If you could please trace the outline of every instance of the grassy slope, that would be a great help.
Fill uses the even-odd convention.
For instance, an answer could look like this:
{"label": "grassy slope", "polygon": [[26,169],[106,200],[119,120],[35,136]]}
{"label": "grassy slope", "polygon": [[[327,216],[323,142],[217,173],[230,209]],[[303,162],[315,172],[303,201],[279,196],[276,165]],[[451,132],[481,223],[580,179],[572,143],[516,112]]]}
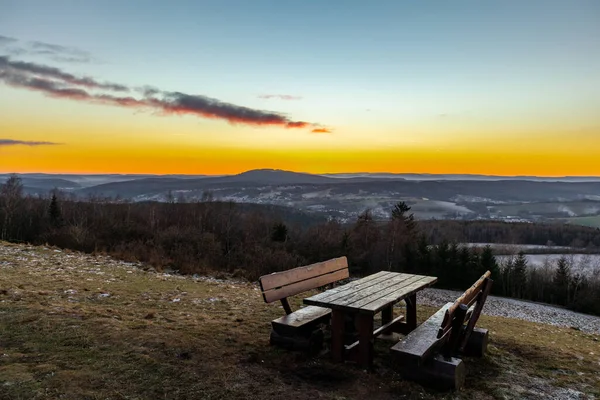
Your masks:
{"label": "grassy slope", "polygon": [[[480,325],[491,330],[490,354],[481,360],[467,360],[468,374],[466,389],[457,393],[437,393],[405,381],[394,371],[387,356],[388,342],[377,343],[376,370],[369,374],[352,365],[335,365],[325,356],[313,358],[268,346],[269,321],[283,313],[279,305],[265,305],[255,285],[229,282],[211,282],[145,272],[130,266],[82,255],[1,244],[8,252],[0,252],[0,399],[107,399],[241,399],[245,398],[280,399],[322,398],[326,399],[459,398],[544,398],[566,392],[563,388],[569,388],[600,397],[600,337],[573,330],[500,318],[481,317]],[[435,311],[429,308],[419,308],[420,321]]]}

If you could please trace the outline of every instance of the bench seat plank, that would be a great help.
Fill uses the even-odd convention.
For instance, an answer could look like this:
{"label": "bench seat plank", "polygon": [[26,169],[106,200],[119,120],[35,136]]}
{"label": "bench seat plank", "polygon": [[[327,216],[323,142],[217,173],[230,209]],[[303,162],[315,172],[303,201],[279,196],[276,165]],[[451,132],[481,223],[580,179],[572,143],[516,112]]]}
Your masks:
{"label": "bench seat plank", "polygon": [[437,339],[438,330],[444,318],[447,309],[451,307],[453,303],[448,303],[391,348],[391,352],[403,362],[407,362],[413,365],[421,365],[426,358],[434,351],[438,344],[442,339]]}
{"label": "bench seat plank", "polygon": [[272,326],[274,330],[281,334],[293,334],[304,329],[311,327],[321,322],[325,322],[330,316],[332,310],[316,306],[306,306],[308,307],[301,308],[290,314],[283,316],[272,321]]}

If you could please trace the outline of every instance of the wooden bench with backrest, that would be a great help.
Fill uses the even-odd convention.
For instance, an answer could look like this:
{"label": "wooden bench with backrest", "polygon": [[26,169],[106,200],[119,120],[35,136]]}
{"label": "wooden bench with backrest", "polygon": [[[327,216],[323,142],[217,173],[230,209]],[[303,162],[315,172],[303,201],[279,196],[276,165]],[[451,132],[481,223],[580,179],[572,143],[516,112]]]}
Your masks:
{"label": "wooden bench with backrest", "polygon": [[475,327],[491,288],[490,270],[488,271],[480,278],[454,302],[448,303],[390,349],[402,374],[407,378],[446,388],[459,388],[464,384],[465,376],[465,367],[459,356],[482,356],[487,348],[488,330]]}
{"label": "wooden bench with backrest", "polygon": [[259,282],[264,300],[268,303],[280,300],[286,315],[272,321],[272,329],[270,339],[270,343],[293,349],[316,351],[323,345],[323,331],[318,329],[319,324],[328,322],[331,314],[331,309],[314,306],[309,306],[293,311],[288,301],[289,297],[340,281],[349,277],[348,265],[346,256],[329,260],[280,272],[276,272],[259,278]]}

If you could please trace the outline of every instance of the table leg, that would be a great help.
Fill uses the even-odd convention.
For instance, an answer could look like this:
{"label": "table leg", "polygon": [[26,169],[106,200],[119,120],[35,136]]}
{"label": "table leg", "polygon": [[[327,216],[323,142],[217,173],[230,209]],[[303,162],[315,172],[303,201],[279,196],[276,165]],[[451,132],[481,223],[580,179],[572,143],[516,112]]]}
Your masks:
{"label": "table leg", "polygon": [[382,311],[382,315],[381,317],[382,321],[382,325],[384,325],[392,321],[393,319],[393,306],[391,306],[384,308]]}
{"label": "table leg", "polygon": [[416,297],[416,293],[405,299],[406,305],[406,320],[407,328],[409,332],[417,328],[417,324]]}
{"label": "table leg", "polygon": [[[391,322],[394,318],[393,313],[393,305],[390,305],[390,306],[383,309],[381,313],[381,324],[382,326],[387,324]],[[380,335],[379,338],[385,340],[394,340],[394,334],[393,329],[387,332]]]}
{"label": "table leg", "polygon": [[359,356],[358,363],[364,368],[370,368],[372,364],[373,358],[373,314],[364,314],[360,313],[356,316],[356,320],[359,336]]}
{"label": "table leg", "polygon": [[333,309],[331,317],[331,347],[332,357],[334,362],[343,362],[344,346],[344,336],[345,314],[342,310]]}

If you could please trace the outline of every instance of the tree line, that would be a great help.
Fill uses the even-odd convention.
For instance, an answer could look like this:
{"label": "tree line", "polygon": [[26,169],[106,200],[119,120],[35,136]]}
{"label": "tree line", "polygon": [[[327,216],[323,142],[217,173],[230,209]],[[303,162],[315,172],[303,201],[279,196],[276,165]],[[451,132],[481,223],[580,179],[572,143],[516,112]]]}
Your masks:
{"label": "tree line", "polygon": [[366,210],[351,224],[327,221],[304,224],[297,216],[288,220],[268,207],[247,207],[231,202],[214,201],[209,197],[194,203],[166,202],[118,203],[106,201],[79,201],[67,198],[56,192],[46,198],[24,196],[19,178],[13,175],[0,189],[0,240],[45,244],[91,253],[105,253],[127,261],[139,261],[153,265],[157,269],[173,269],[185,274],[212,274],[221,272],[255,280],[261,275],[346,255],[352,275],[366,275],[382,270],[398,271],[438,276],[437,287],[464,290],[488,269],[492,272],[494,294],[564,305],[582,311],[599,314],[600,281],[571,273],[571,265],[547,272],[529,268],[519,256],[510,265],[499,265],[490,247],[479,249],[460,246],[453,235],[444,238],[438,230],[432,238],[431,224],[416,221],[405,203],[400,201],[393,209],[388,222],[375,221],[370,211]]}
{"label": "tree line", "polygon": [[592,250],[600,250],[600,229],[596,228],[565,224],[542,223],[508,222],[485,220],[468,221],[448,220],[424,220],[419,223],[422,231],[432,243],[439,243],[444,240],[462,243],[495,243],[545,245],[556,246],[567,246]]}

